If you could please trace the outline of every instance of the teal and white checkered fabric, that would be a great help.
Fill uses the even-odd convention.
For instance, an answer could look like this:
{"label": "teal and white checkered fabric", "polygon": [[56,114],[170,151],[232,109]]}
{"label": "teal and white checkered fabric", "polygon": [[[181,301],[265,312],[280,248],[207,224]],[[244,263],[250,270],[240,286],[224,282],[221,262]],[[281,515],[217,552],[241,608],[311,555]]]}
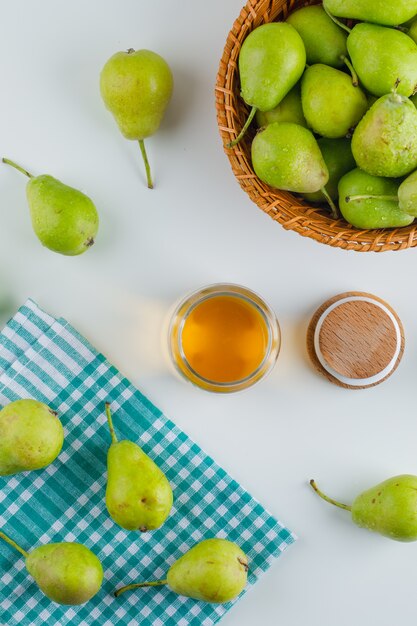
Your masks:
{"label": "teal and white checkered fabric", "polygon": [[[238,543],[249,556],[250,569],[248,589],[294,539],[294,535],[274,518],[222,469],[154,406],[100,354],[63,319],[56,319],[43,312],[33,301],[28,301],[0,333],[0,405],[25,397],[37,398],[58,411],[65,430],[65,442],[59,458],[44,470],[0,478],[0,527],[26,549],[48,542],[77,541],[86,544],[102,561],[105,576],[102,590],[88,604],[78,607],[62,607],[48,600],[39,590],[25,569],[24,560],[17,552],[2,542],[0,546],[0,625],[5,626],[75,625],[178,626],[212,626],[234,605],[211,605],[178,596],[165,587],[143,589],[115,599],[112,593],[120,583],[164,578],[170,564],[202,538],[225,537]],[[120,439],[127,438],[139,443],[168,476],[174,492],[174,509],[161,530],[143,534],[124,531],[111,520],[105,507],[106,455],[110,439],[104,411],[105,400],[111,402],[115,427]]]}

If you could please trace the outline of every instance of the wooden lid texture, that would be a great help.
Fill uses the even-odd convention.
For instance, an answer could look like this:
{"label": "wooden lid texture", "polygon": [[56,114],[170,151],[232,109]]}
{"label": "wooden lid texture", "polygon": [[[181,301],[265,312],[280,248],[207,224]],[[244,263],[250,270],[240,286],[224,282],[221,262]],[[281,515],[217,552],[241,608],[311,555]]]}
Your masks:
{"label": "wooden lid texture", "polygon": [[307,346],[309,355],[316,369],[327,377],[329,381],[345,388],[362,389],[374,386],[384,381],[394,372],[402,358],[405,341],[402,323],[395,311],[383,300],[371,294],[360,292],[346,292],[329,299],[316,311],[310,322],[307,333]]}

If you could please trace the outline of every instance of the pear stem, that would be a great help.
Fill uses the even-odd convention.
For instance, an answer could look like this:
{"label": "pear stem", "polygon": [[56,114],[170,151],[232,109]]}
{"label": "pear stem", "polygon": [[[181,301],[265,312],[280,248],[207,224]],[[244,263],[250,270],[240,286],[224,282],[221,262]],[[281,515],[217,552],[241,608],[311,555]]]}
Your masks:
{"label": "pear stem", "polygon": [[326,4],[323,0],[323,8],[332,21],[341,28],[350,34],[352,29],[351,29],[343,23],[330,13],[326,6]]}
{"label": "pear stem", "polygon": [[2,539],[18,551],[26,558],[29,556],[29,553],[22,548],[14,541],[1,531],[0,532],[0,538]]}
{"label": "pear stem", "polygon": [[33,178],[33,175],[23,168],[12,161],[8,159],[3,157],[2,160],[2,162],[11,166],[19,171],[25,175],[30,178]]}
{"label": "pear stem", "polygon": [[157,581],[140,583],[136,583],[124,586],[114,592],[115,597],[117,597],[123,593],[127,591],[132,590],[138,588],[165,585],[167,584],[167,580],[160,580],[162,581]]}
{"label": "pear stem", "polygon": [[392,195],[379,195],[366,194],[362,195],[356,195],[348,196],[345,198],[345,202],[348,203],[352,201],[364,200],[369,199],[376,199],[390,201],[397,201],[397,203],[399,199],[398,196]]}
{"label": "pear stem", "polygon": [[325,197],[327,202],[329,205],[331,209],[332,217],[337,220],[340,216],[339,217],[339,212],[336,206],[328,192],[325,186],[323,186],[320,191],[322,192]]}
{"label": "pear stem", "polygon": [[253,119],[256,113],[257,109],[257,107],[253,106],[247,119],[243,127],[238,135],[235,139],[228,143],[226,145],[227,148],[231,148],[238,144],[241,140],[245,134]]}
{"label": "pear stem", "polygon": [[350,71],[352,78],[352,82],[353,86],[358,87],[359,83],[359,79],[357,74],[350,60],[345,55],[341,55],[341,60],[343,61]]}
{"label": "pear stem", "polygon": [[112,442],[113,443],[117,443],[118,441],[114,428],[111,414],[110,403],[106,402],[105,406],[106,414],[110,431]]}
{"label": "pear stem", "polygon": [[351,511],[351,507],[348,505],[338,502],[331,498],[325,495],[317,486],[314,480],[313,479],[309,481],[311,486],[318,495],[323,499],[329,503],[348,511]]}
{"label": "pear stem", "polygon": [[145,147],[144,141],[143,139],[139,139],[138,141],[143,159],[145,166],[146,173],[147,179],[147,185],[149,189],[153,189],[153,184],[150,167]]}

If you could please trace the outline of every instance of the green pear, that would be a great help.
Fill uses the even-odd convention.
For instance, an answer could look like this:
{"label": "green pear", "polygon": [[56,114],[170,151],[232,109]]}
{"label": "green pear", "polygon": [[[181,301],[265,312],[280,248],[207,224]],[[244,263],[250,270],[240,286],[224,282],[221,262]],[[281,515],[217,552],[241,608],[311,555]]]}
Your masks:
{"label": "green pear", "polygon": [[351,506],[339,502],[332,499],[319,490],[314,480],[309,482],[318,495],[328,502],[334,505],[351,512],[353,522],[361,527],[380,534],[391,539],[404,542],[417,541],[417,476],[411,475],[400,475],[391,478],[367,490],[356,497]]}
{"label": "green pear", "polygon": [[138,530],[142,532],[159,528],[165,521],[169,514],[173,503],[173,493],[167,478],[155,463],[143,451],[138,445],[131,441],[127,440],[118,441],[114,429],[110,409],[110,405],[106,402],[106,412],[112,440],[108,453],[107,462],[108,475],[106,493],[106,504],[109,514],[116,523],[126,530]]}
{"label": "green pear", "polygon": [[370,229],[389,228],[406,226],[412,223],[415,217],[406,213],[399,207],[398,194],[399,181],[371,175],[359,169],[355,169],[343,176],[339,182],[339,208],[346,221],[359,229]]}
{"label": "green pear", "polygon": [[237,597],[243,590],[247,584],[248,561],[243,551],[234,543],[227,540],[214,538],[201,541],[193,547],[181,557],[169,568],[166,580],[131,584],[121,588],[114,593],[116,597],[128,590],[144,587],[162,585],[168,585],[171,590],[180,595],[210,603],[226,603]]}
{"label": "green pear", "polygon": [[258,133],[252,143],[252,164],[255,172],[259,179],[271,186],[283,190],[304,193],[322,191],[331,209],[333,217],[338,218],[338,211],[327,191],[325,186],[329,178],[329,173],[316,140],[311,131],[299,125],[288,122],[274,122]]}
{"label": "green pear", "polygon": [[[417,216],[417,171],[415,171],[399,184],[387,179],[376,179],[384,182],[378,182],[379,190],[377,194],[372,188],[372,180],[377,178],[367,174],[359,187],[362,187],[362,193],[358,194],[356,188],[353,194],[341,199],[345,204],[351,204],[347,212],[351,211],[360,213],[366,210],[363,201],[368,201],[368,207],[378,204],[378,211],[382,210],[382,202],[387,206],[395,209],[395,215],[398,207],[403,214],[399,213],[401,219],[408,219],[404,216],[407,214],[411,219]],[[344,190],[349,194],[349,186]],[[350,203],[357,203],[355,206]]]}
{"label": "green pear", "polygon": [[239,135],[229,143],[228,148],[236,145],[244,135],[257,111],[270,111],[278,105],[299,80],[305,68],[306,58],[305,46],[300,36],[294,27],[284,22],[273,22],[256,27],[246,38],[242,45],[238,59],[242,98],[251,108],[250,114]]}
{"label": "green pear", "polygon": [[317,64],[309,67],[304,73],[301,84],[302,102],[303,111],[308,124],[314,132],[329,138],[339,138],[347,135],[351,128],[358,123],[365,113],[368,107],[367,97],[361,89],[353,85],[350,77],[345,73],[337,69],[321,64]]}
{"label": "green pear", "polygon": [[325,0],[323,3],[328,12],[337,17],[348,18],[390,26],[396,26],[405,22],[417,14],[417,0]]}
{"label": "green pear", "polygon": [[371,107],[357,126],[352,137],[352,152],[358,167],[370,174],[377,176],[396,177],[405,176],[417,168],[417,109],[409,99],[398,94],[392,93],[379,98]]}
{"label": "green pear", "polygon": [[92,598],[100,589],[103,579],[103,571],[101,563],[94,553],[81,543],[51,543],[35,548],[29,553],[23,549],[9,537],[0,531],[0,537],[24,556],[27,570],[34,579],[41,591],[52,601],[65,605],[78,605],[83,604]]}
{"label": "green pear", "polygon": [[252,162],[256,175],[264,182],[275,188],[296,192],[315,192],[322,188],[328,181],[328,171],[317,143],[311,131],[296,124],[288,122],[274,122],[258,133],[252,143]]}
{"label": "green pear", "polygon": [[61,450],[64,439],[64,431],[56,412],[43,403],[30,399],[25,399],[12,402],[5,406],[0,412],[0,476],[12,475],[20,472],[39,469],[47,466],[57,457]]}
{"label": "green pear", "polygon": [[417,217],[417,171],[415,171],[407,177],[400,185],[398,189],[398,200],[400,209],[412,216]]}
{"label": "green pear", "polygon": [[407,97],[413,94],[417,84],[417,44],[406,34],[398,30],[373,24],[360,23],[355,26],[348,37],[347,44],[348,50],[354,67],[363,86],[371,93],[377,96],[382,96],[390,93],[395,87],[398,93]]}
{"label": "green pear", "polygon": [[3,162],[15,168],[29,178],[26,189],[33,229],[41,243],[50,250],[68,256],[80,255],[93,245],[98,230],[99,220],[96,208],[90,198],[78,190],[68,186],[49,175],[34,176],[11,160],[3,158]]}
{"label": "green pear", "polygon": [[307,123],[303,113],[301,99],[301,90],[299,82],[284,98],[275,108],[270,111],[264,112],[257,110],[256,113],[256,121],[259,127],[263,127],[274,122],[291,122],[307,127]]}
{"label": "green pear", "polygon": [[165,60],[158,54],[149,50],[138,50],[130,49],[125,52],[117,52],[105,63],[100,76],[100,85],[101,95],[106,107],[113,115],[123,135],[129,140],[138,140],[144,162],[147,176],[148,187],[152,189],[153,185],[150,168],[145,148],[144,139],[155,134],[160,125],[167,107],[171,99],[173,88],[173,77],[169,66]]}
{"label": "green pear", "polygon": [[298,9],[289,15],[286,22],[290,24],[298,31],[304,43],[306,51],[306,58],[309,65],[321,63],[335,67],[342,67],[344,64],[344,60],[347,55],[347,45],[346,47],[347,34],[340,28],[336,25],[326,13],[321,5],[310,5]]}
{"label": "green pear", "polygon": [[[329,179],[326,185],[326,189],[332,200],[336,201],[338,197],[338,183],[342,176],[353,169],[356,165],[352,154],[350,140],[346,138],[332,139],[324,138],[320,138],[317,142],[329,172]],[[321,203],[326,201],[324,194],[320,191],[313,193],[302,194],[305,199],[313,203]]]}

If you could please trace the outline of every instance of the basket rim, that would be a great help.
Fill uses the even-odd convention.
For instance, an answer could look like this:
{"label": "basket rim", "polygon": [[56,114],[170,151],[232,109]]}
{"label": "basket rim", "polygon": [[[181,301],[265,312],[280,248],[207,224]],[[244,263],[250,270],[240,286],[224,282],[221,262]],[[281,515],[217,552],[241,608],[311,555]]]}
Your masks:
{"label": "basket rim", "polygon": [[372,251],[377,252],[408,249],[417,246],[417,222],[402,228],[358,230],[343,219],[335,220],[319,205],[313,206],[301,198],[288,192],[275,190],[259,180],[255,174],[250,159],[247,139],[232,148],[226,148],[227,142],[239,132],[243,117],[248,114],[248,108],[238,95],[238,70],[237,61],[242,42],[252,29],[263,23],[274,21],[278,16],[282,16],[278,21],[282,21],[294,8],[308,4],[316,4],[317,0],[304,1],[288,0],[246,0],[227,37],[216,76],[215,96],[217,123],[224,150],[229,160],[233,172],[241,187],[258,207],[287,230],[292,230],[303,236],[333,247],[362,252]]}

